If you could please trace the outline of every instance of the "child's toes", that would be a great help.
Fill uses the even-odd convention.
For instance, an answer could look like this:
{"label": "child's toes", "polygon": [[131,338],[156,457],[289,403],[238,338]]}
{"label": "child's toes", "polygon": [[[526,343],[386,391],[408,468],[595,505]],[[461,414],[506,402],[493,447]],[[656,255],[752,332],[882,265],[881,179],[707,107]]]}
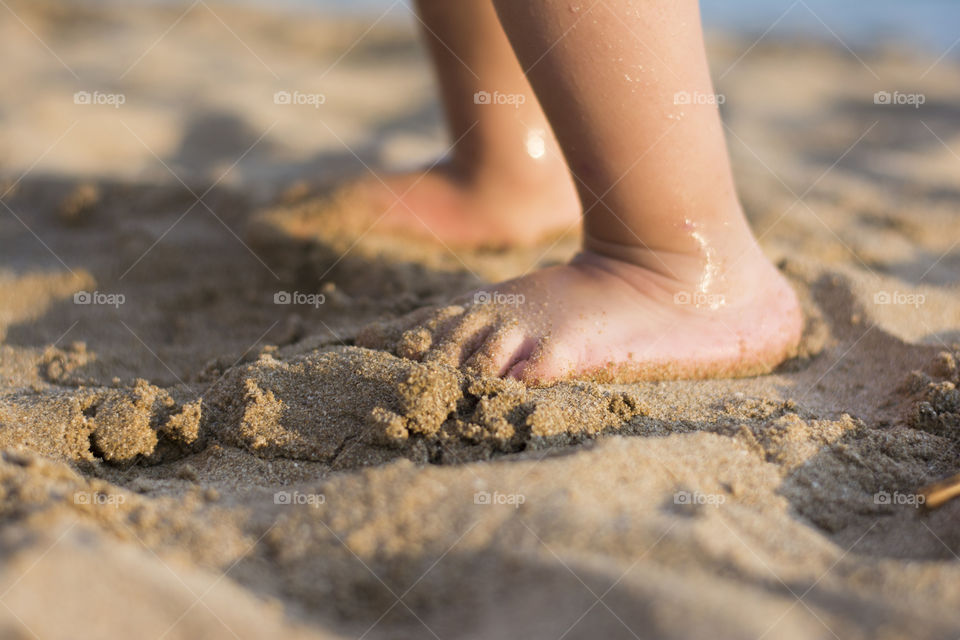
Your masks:
{"label": "child's toes", "polygon": [[468,373],[485,376],[496,377],[503,377],[516,363],[529,357],[536,347],[538,338],[529,335],[517,327],[500,327],[492,332],[483,344],[479,346],[474,353],[465,360],[463,367]]}
{"label": "child's toes", "polygon": [[397,355],[404,358],[420,361],[425,359],[447,340],[455,331],[458,325],[463,322],[465,311],[464,307],[457,305],[431,310],[434,312],[424,321],[411,323],[410,328],[403,332],[393,351]]}
{"label": "child's toes", "polygon": [[458,367],[478,349],[487,339],[494,329],[493,319],[486,313],[474,311],[458,317],[442,336],[436,335],[430,350],[422,359],[427,362],[436,362]]}
{"label": "child's toes", "polygon": [[506,374],[506,377],[513,378],[532,386],[538,386],[554,380],[562,379],[573,373],[574,365],[577,361],[575,354],[571,353],[560,345],[544,339],[529,356],[514,363]]}

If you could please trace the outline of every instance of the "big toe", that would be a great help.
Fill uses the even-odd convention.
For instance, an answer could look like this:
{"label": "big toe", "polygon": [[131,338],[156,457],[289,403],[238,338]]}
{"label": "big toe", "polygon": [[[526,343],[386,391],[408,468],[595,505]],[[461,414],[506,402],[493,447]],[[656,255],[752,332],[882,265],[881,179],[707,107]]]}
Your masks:
{"label": "big toe", "polygon": [[426,362],[436,362],[458,367],[462,365],[479,348],[485,343],[494,330],[494,319],[482,311],[474,311],[465,314],[449,325],[444,334],[434,341],[429,351],[422,359]]}
{"label": "big toe", "polygon": [[537,338],[528,334],[517,327],[501,327],[492,331],[473,353],[465,360],[463,367],[469,373],[485,376],[496,377],[504,377],[518,362],[525,361],[533,353],[537,345]]}
{"label": "big toe", "polygon": [[504,376],[516,379],[530,386],[543,386],[568,377],[575,372],[579,358],[573,353],[560,344],[552,343],[548,340],[543,340],[538,344],[536,349],[526,358],[520,359],[512,365]]}

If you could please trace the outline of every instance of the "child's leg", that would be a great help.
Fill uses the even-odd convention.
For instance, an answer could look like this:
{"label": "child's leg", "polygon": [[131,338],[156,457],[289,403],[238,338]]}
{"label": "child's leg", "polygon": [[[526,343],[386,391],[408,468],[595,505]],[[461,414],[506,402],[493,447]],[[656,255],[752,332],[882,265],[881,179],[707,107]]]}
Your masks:
{"label": "child's leg", "polygon": [[[380,228],[414,232],[455,245],[502,245],[534,242],[548,233],[562,231],[577,223],[580,212],[573,183],[553,134],[499,22],[491,0],[417,0],[418,13],[439,81],[453,146],[450,161],[430,171],[382,177],[387,186],[370,176],[351,191],[366,202],[367,213],[376,218],[389,211],[378,223]],[[352,202],[350,214],[355,216],[365,206]]]}
{"label": "child's leg", "polygon": [[[708,97],[712,94],[696,0],[616,0],[571,2],[495,0],[498,12],[514,47],[546,111],[572,171],[579,177],[580,195],[586,213],[584,251],[568,265],[546,269],[490,288],[493,293],[468,298],[465,306],[424,320],[419,314],[398,340],[396,331],[370,330],[361,339],[373,345],[392,341],[396,352],[416,358],[438,360],[540,383],[571,376],[612,376],[620,379],[728,375],[765,371],[782,360],[798,341],[803,321],[792,289],[760,252],[743,216],[732,181],[718,110]],[[675,95],[690,95],[690,104],[675,104]]]}

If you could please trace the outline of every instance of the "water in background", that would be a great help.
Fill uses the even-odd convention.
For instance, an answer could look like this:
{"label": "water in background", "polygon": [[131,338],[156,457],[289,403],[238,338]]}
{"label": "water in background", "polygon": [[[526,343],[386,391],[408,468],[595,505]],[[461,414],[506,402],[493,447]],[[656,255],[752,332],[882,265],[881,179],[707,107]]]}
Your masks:
{"label": "water in background", "polygon": [[[786,34],[800,34],[826,39],[840,39],[852,47],[869,45],[882,38],[908,42],[940,55],[952,47],[952,54],[960,54],[960,0],[700,0],[706,26],[728,29],[758,36],[770,29],[768,37]],[[393,0],[233,0],[250,4],[284,5],[292,9],[361,13],[377,17],[393,4]],[[399,15],[407,10],[402,5],[410,6],[410,0],[399,0],[393,11]]]}
{"label": "water in background", "polygon": [[953,0],[703,0],[701,4],[704,20],[707,25],[760,35],[772,27],[770,34],[793,33],[811,35],[827,39],[840,39],[852,47],[870,45],[881,39],[890,39],[907,42],[928,49],[938,55],[952,48],[954,54],[960,53],[960,2]]}

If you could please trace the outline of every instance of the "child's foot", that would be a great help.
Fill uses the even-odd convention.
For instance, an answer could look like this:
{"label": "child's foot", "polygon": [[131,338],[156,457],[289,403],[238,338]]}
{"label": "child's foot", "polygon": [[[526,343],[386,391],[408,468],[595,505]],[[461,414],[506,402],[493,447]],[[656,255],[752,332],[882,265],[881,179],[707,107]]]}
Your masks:
{"label": "child's foot", "polygon": [[[802,315],[793,289],[755,246],[748,257],[730,260],[731,272],[718,280],[705,292],[699,257],[674,254],[656,259],[656,266],[642,266],[588,252],[580,254],[568,265],[549,268],[470,294],[451,307],[418,311],[392,323],[370,326],[360,334],[358,345],[389,349],[398,355],[417,360],[442,362],[484,375],[515,377],[529,384],[542,385],[573,377],[625,382],[646,379],[691,378],[752,375],[770,371],[796,347],[802,330]],[[702,277],[689,277],[699,271]]]}
{"label": "child's foot", "polygon": [[379,179],[372,176],[360,179],[340,188],[322,202],[269,211],[258,223],[280,228],[291,237],[308,239],[325,230],[342,229],[356,235],[368,233],[407,234],[454,247],[497,247],[530,245],[577,227],[580,207],[574,187],[565,166],[559,165],[556,171],[534,175],[495,176],[472,178],[462,178],[448,165],[440,165],[430,170],[398,174]]}

